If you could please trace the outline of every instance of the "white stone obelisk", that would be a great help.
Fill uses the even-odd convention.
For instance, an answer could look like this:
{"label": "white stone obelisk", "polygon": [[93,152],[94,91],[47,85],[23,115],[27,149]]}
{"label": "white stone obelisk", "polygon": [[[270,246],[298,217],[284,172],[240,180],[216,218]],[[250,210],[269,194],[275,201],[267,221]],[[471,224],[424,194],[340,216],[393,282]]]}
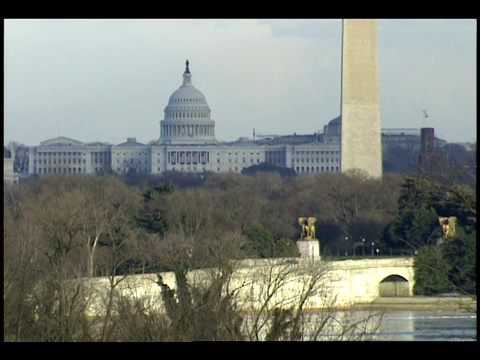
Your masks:
{"label": "white stone obelisk", "polygon": [[381,135],[380,96],[379,73],[378,38],[377,19],[343,19],[342,57],[342,82],[341,105],[342,128],[341,133],[341,171],[345,172],[352,169],[359,169],[365,171],[370,177],[381,178],[383,173]]}

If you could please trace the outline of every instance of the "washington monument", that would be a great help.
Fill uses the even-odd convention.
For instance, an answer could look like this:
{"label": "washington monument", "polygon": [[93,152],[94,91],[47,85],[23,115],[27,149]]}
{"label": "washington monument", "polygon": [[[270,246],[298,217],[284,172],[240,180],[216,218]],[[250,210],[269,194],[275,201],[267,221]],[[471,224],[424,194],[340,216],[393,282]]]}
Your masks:
{"label": "washington monument", "polygon": [[366,171],[370,177],[381,178],[383,173],[382,166],[382,157],[380,109],[379,70],[377,19],[343,19],[342,50],[342,75],[341,108],[342,127],[341,132],[341,171],[343,172],[353,169],[358,169]]}

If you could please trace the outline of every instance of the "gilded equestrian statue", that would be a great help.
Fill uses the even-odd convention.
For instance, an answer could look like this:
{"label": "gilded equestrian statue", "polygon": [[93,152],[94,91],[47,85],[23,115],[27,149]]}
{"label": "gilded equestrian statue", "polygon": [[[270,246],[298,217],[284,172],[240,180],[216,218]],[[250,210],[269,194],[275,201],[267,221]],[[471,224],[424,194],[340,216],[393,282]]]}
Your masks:
{"label": "gilded equestrian statue", "polygon": [[315,225],[314,225],[317,219],[314,217],[300,217],[299,219],[298,217],[298,222],[301,227],[301,239],[310,240],[314,239],[316,238]]}

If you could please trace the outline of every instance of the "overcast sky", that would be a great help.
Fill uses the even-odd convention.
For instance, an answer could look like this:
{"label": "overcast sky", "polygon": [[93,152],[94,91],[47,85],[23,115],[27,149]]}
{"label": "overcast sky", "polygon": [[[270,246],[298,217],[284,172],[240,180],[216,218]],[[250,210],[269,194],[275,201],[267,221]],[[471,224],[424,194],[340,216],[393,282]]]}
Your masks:
{"label": "overcast sky", "polygon": [[[60,135],[86,142],[100,141],[118,144],[133,136],[142,144],[159,138],[159,125],[170,95],[182,85],[185,60],[189,60],[193,86],[204,94],[210,107],[217,141],[231,141],[243,137],[252,137],[253,129],[259,134],[314,134],[340,113],[341,51],[342,19],[274,19],[266,20],[244,19],[213,20],[138,19],[5,19],[4,27],[4,144],[15,141],[28,145],[38,145],[43,141]],[[477,19],[378,19],[382,128],[411,128],[434,127],[437,136],[451,142],[476,142]],[[428,118],[424,118],[422,110],[427,110]]]}

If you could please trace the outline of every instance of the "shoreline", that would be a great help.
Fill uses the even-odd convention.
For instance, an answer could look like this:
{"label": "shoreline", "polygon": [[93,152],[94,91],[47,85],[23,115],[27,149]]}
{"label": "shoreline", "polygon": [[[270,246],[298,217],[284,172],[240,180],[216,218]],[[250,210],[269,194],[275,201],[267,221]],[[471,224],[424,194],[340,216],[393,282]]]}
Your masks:
{"label": "shoreline", "polygon": [[477,303],[476,298],[465,296],[454,297],[420,296],[415,296],[411,297],[400,297],[378,298],[369,303],[359,303],[352,305],[353,309],[363,310],[368,309],[399,310],[455,310],[473,312],[477,312]]}

